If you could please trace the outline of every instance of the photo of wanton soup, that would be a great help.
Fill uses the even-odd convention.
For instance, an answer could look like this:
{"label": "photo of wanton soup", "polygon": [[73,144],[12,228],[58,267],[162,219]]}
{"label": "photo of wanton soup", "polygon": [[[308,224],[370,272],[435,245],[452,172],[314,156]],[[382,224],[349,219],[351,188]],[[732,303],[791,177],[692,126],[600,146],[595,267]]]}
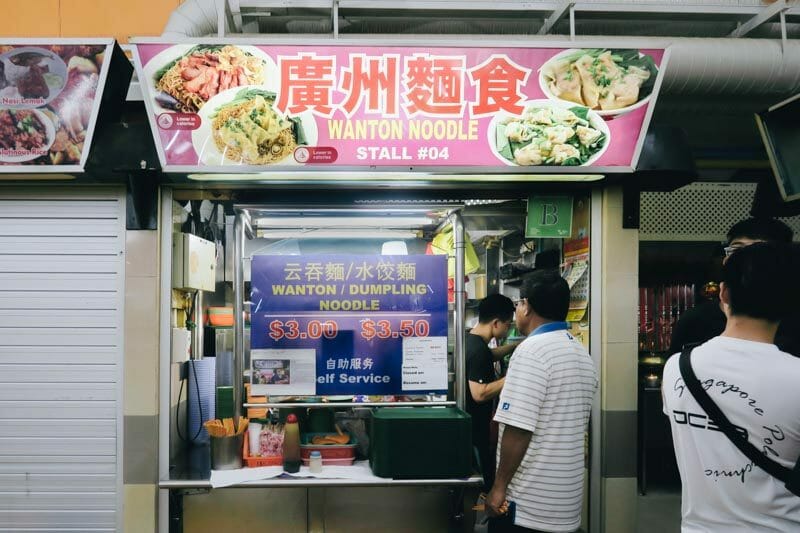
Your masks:
{"label": "photo of wanton soup", "polygon": [[637,50],[579,49],[581,50],[568,50],[556,56],[544,64],[541,70],[540,85],[547,96],[553,99],[579,104],[597,112],[601,115],[614,115],[640,106],[651,94],[658,71],[654,61],[650,56],[642,54]]}

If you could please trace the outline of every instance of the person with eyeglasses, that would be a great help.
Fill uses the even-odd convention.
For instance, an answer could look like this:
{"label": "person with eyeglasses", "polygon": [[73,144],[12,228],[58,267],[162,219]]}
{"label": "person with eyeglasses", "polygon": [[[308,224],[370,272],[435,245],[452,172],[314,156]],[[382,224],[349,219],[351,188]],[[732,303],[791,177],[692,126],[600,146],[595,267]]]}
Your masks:
{"label": "person with eyeglasses", "polygon": [[557,270],[537,270],[526,276],[515,311],[517,329],[526,337],[512,355],[494,419],[499,424],[498,463],[494,484],[486,498],[487,512],[490,516],[489,533],[533,532],[575,532],[580,526],[584,489],[585,439],[593,398],[598,386],[598,377],[593,360],[582,344],[570,334],[567,319],[571,289]]}
{"label": "person with eyeglasses", "polygon": [[478,323],[467,333],[465,346],[467,387],[466,410],[472,417],[472,442],[477,450],[484,479],[485,490],[489,489],[494,479],[495,465],[490,425],[496,397],[501,393],[505,378],[497,378],[494,367],[494,361],[512,352],[517,344],[509,344],[490,349],[489,345],[493,339],[500,343],[507,336],[514,319],[514,306],[511,299],[501,294],[492,294],[483,299],[478,306]]}
{"label": "person with eyeglasses", "polygon": [[[684,347],[701,344],[721,334],[725,328],[727,319],[717,298],[702,302],[684,313],[678,320],[673,328],[669,350],[670,354],[679,353]],[[777,219],[765,218],[749,218],[732,225],[727,234],[727,243],[724,249],[723,264],[739,250],[755,243],[765,242],[776,243],[792,243],[793,233],[791,228]],[[783,351],[800,357],[800,316],[796,314],[782,321],[775,339],[775,344]],[[795,274],[787,272],[787,277]],[[777,284],[775,290],[781,290]]]}
{"label": "person with eyeglasses", "polygon": [[[723,332],[692,350],[689,359],[700,389],[706,392],[709,402],[686,385],[692,379],[676,353],[665,364],[662,383],[663,411],[669,420],[682,489],[682,533],[713,532],[735,533],[800,531],[800,498],[780,480],[764,469],[772,463],[791,470],[800,456],[800,360],[781,350],[773,343],[778,324],[793,311],[800,296],[800,288],[794,274],[800,267],[796,250],[786,243],[762,242],[746,246],[732,254],[724,264],[720,284],[720,298],[727,321]],[[753,457],[744,454],[730,438],[734,433],[744,437],[756,450]],[[718,413],[713,412],[712,402],[733,427],[726,432]],[[754,460],[762,452],[769,463]]]}

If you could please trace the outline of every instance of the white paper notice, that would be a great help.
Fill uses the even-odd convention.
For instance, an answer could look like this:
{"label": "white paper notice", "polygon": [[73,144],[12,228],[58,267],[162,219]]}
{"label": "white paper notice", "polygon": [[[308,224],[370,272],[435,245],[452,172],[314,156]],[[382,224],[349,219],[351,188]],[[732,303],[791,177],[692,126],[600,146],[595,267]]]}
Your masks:
{"label": "white paper notice", "polygon": [[316,349],[256,349],[251,351],[251,394],[256,396],[289,395],[314,395],[316,391]]}
{"label": "white paper notice", "polygon": [[403,342],[402,388],[405,391],[418,390],[447,390],[447,337],[404,337]]}

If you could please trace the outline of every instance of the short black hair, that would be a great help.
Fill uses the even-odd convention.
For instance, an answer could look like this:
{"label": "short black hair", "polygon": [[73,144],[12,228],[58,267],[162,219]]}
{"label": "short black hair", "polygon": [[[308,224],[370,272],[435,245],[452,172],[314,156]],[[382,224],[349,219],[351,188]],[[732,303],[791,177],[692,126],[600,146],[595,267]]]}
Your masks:
{"label": "short black hair", "polygon": [[795,277],[798,268],[797,249],[790,244],[771,242],[764,242],[746,246],[730,256],[724,265],[722,278],[730,294],[730,306],[731,314],[744,316],[776,322],[792,313],[797,303],[798,293],[798,284]]}
{"label": "short black hair", "polygon": [[556,321],[565,321],[568,312],[570,296],[570,290],[566,281],[562,278],[557,269],[546,269],[544,270],[537,270],[526,276],[520,294],[521,298],[525,298],[533,310],[540,316],[546,319]]}
{"label": "short black hair", "polygon": [[495,319],[505,322],[513,319],[514,315],[514,302],[509,298],[500,294],[492,294],[483,299],[479,304],[478,309],[479,323],[488,323]]}
{"label": "short black hair", "polygon": [[731,227],[727,234],[727,240],[728,244],[738,238],[746,238],[770,242],[791,243],[793,238],[793,230],[787,225],[778,219],[758,217],[760,218],[749,218],[738,222]]}

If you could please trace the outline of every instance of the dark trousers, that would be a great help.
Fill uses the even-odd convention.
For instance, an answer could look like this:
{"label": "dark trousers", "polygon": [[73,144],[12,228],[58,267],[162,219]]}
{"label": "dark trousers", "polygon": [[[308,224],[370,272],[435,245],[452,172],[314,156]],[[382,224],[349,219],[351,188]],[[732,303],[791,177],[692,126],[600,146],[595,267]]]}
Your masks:
{"label": "dark trousers", "polygon": [[494,518],[490,518],[488,522],[488,533],[548,533],[540,530],[531,529],[516,525],[507,517],[496,517]]}
{"label": "dark trousers", "polygon": [[527,528],[513,524],[509,520],[505,520],[501,517],[496,518],[490,518],[488,524],[488,533],[547,533],[541,531]]}

